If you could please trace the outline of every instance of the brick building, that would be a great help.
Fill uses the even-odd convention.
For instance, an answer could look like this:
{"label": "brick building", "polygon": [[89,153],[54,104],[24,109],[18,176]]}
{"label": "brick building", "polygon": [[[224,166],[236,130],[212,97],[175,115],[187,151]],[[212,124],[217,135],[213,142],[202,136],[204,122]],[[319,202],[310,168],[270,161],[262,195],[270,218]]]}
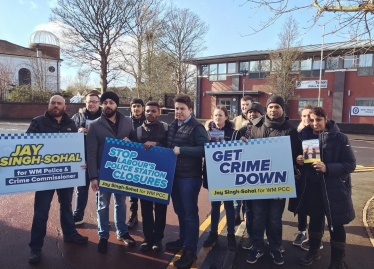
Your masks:
{"label": "brick building", "polygon": [[[366,123],[374,123],[374,48],[368,43],[363,43],[359,45],[343,43],[324,44],[324,59],[322,63],[322,72],[320,101],[322,106],[327,112],[329,118],[339,122]],[[193,59],[192,62],[198,69],[197,83],[196,116],[202,118],[211,118],[213,106],[225,104],[232,118],[240,113],[240,99],[244,94],[249,95],[264,105],[271,92],[266,92],[265,88],[266,76],[271,72],[271,62],[269,58],[269,51],[263,50],[204,57]],[[289,101],[289,119],[298,119],[300,109],[308,104],[317,105],[320,67],[321,45],[309,45],[300,48],[303,54],[303,59],[294,63],[295,70],[303,75],[302,81],[297,83],[297,94],[300,98]],[[368,108],[373,107],[373,116],[358,116],[350,112],[356,110],[355,106]],[[243,76],[243,70],[247,70],[247,74]]]}

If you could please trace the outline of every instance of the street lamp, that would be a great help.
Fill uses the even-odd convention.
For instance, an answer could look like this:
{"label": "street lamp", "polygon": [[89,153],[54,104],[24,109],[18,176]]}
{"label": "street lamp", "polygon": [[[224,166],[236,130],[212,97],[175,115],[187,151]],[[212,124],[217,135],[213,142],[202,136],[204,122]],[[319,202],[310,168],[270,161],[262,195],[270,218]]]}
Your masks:
{"label": "street lamp", "polygon": [[242,80],[243,86],[243,96],[244,98],[245,84],[245,78],[248,72],[248,71],[249,70],[245,69],[241,71],[242,76],[243,76]]}

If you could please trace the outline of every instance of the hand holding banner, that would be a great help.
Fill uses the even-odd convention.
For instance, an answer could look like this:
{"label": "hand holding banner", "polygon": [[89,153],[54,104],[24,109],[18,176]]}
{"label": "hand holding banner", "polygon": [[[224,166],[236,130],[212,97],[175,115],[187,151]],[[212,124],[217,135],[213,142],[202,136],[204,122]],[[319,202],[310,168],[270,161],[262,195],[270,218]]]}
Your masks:
{"label": "hand holding banner", "polygon": [[106,191],[129,195],[143,199],[165,204],[169,204],[176,162],[176,156],[171,149],[154,146],[145,151],[143,144],[111,138],[107,137],[104,147],[99,176],[99,189]]}
{"label": "hand holding banner", "polygon": [[210,201],[246,200],[296,197],[293,166],[290,139],[288,136],[273,137],[249,140],[248,142],[236,141],[205,143],[205,158],[207,166],[207,173]]}

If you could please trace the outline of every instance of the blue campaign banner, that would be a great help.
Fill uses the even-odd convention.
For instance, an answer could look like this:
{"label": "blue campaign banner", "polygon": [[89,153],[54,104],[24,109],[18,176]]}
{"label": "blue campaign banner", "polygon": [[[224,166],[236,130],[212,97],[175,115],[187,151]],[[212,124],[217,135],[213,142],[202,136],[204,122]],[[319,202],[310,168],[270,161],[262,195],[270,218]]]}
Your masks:
{"label": "blue campaign banner", "polygon": [[273,137],[249,140],[248,142],[236,141],[214,142],[205,144],[205,159],[207,167],[207,173],[210,201],[247,200],[296,197],[293,165],[290,140],[289,136],[280,136],[278,137]]}
{"label": "blue campaign banner", "polygon": [[84,137],[83,133],[12,133],[10,134],[0,134],[0,169],[1,173],[0,184],[0,194],[7,194],[34,191],[38,191],[71,187],[86,185],[85,172],[81,166],[85,164]]}
{"label": "blue campaign banner", "polygon": [[173,181],[176,163],[176,157],[172,149],[155,146],[150,147],[147,151],[144,149],[143,144],[139,143],[121,140],[107,137],[105,142],[99,176],[99,186],[100,190],[117,193],[165,204],[169,204]]}

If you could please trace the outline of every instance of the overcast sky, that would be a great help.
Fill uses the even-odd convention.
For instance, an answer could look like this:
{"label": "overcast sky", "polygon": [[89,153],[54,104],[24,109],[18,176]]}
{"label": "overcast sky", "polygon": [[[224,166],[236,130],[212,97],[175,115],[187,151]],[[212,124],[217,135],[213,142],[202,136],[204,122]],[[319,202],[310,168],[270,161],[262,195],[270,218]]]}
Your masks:
{"label": "overcast sky", "polygon": [[[221,54],[241,52],[245,51],[270,49],[276,47],[277,37],[277,33],[282,30],[283,18],[271,27],[253,35],[250,27],[259,28],[260,22],[265,20],[271,14],[262,10],[258,11],[251,9],[251,5],[245,4],[245,0],[172,0],[176,6],[189,9],[200,16],[209,26],[209,31],[205,39],[207,49],[199,56],[208,56]],[[50,9],[56,4],[57,0],[0,0],[0,39],[6,40],[21,46],[28,47],[30,35],[37,30],[45,30],[54,31],[49,20],[51,13]],[[305,10],[293,14],[300,24],[301,38],[303,45],[316,44],[321,44],[322,26],[317,25],[309,31],[306,31],[315,10]],[[62,78],[63,88],[67,77],[74,77],[76,70],[69,68],[65,62],[62,63]],[[337,36],[325,36],[325,43],[331,42],[344,41],[343,37]],[[99,81],[97,76],[92,76],[91,83],[99,87]],[[297,2],[312,2],[309,0],[298,0]],[[295,1],[291,0],[291,5]]]}

